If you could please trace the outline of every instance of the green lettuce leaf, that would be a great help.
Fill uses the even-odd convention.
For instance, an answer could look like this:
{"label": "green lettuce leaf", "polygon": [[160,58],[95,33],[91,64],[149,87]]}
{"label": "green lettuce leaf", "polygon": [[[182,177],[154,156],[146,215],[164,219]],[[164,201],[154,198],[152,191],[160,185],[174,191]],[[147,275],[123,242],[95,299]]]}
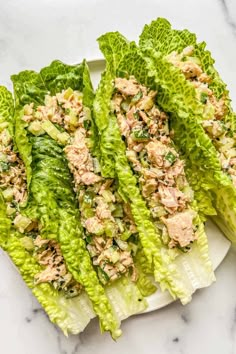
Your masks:
{"label": "green lettuce leaf", "polygon": [[[96,274],[91,268],[91,263],[82,237],[82,229],[79,223],[79,214],[72,189],[73,184],[68,168],[68,163],[64,155],[62,147],[58,145],[56,141],[45,135],[38,137],[34,137],[28,134],[28,141],[31,151],[30,157],[32,174],[30,189],[32,193],[34,201],[30,202],[30,208],[33,202],[37,205],[37,210],[40,216],[41,230],[41,234],[47,238],[54,238],[59,241],[62,251],[69,269],[73,276],[82,284],[86,284],[85,288],[93,304],[95,311],[100,316],[101,326],[102,330],[110,330],[115,338],[121,333],[115,328],[124,317],[119,315],[120,311],[126,314],[126,317],[144,309],[146,305],[144,300],[140,301],[141,295],[135,285],[127,285],[127,292],[130,287],[139,295],[133,298],[132,306],[125,298],[125,293],[121,288],[114,286],[108,286],[116,296],[109,297],[103,288],[98,282]],[[54,94],[63,89],[71,88],[83,92],[83,101],[84,105],[92,110],[94,96],[89,74],[86,63],[75,66],[68,66],[55,60],[49,67],[42,69],[37,80],[35,75],[31,75],[36,83],[36,87],[30,82],[28,83],[29,91],[37,92],[37,102],[42,102],[46,91]],[[93,141],[93,148],[95,155],[100,153],[97,146],[98,135],[96,129],[93,123],[91,140]],[[24,82],[24,101],[21,103],[30,103],[31,99],[25,80]],[[23,126],[23,131],[27,132],[20,116],[19,125]],[[20,79],[27,77],[27,72],[19,74]],[[18,77],[13,75],[13,80],[18,86]],[[40,82],[44,82],[46,89],[41,86]],[[25,212],[29,214],[29,205],[28,205]],[[23,153],[26,147],[22,146]],[[119,296],[119,306],[117,306]]]}
{"label": "green lettuce leaf", "polygon": [[143,250],[139,245],[139,249],[135,257],[135,266],[137,267],[138,271],[138,279],[137,284],[140,291],[142,295],[146,297],[151,295],[157,291],[157,284],[154,283],[154,281],[152,273],[152,268],[148,263],[145,255]]}
{"label": "green lettuce leaf", "polygon": [[[0,86],[0,127],[6,127],[7,125],[7,128],[11,136],[13,133],[13,120],[14,110],[13,99],[11,94],[4,86]],[[1,246],[4,250],[5,249],[8,236],[11,225],[11,221],[6,217],[6,207],[4,199],[0,189],[0,248]]]}
{"label": "green lettuce leaf", "polygon": [[[34,137],[26,130],[21,118],[23,105],[33,102],[37,105],[42,104],[46,93],[54,94],[69,87],[82,92],[84,103],[91,106],[93,99],[93,93],[86,62],[73,66],[66,65],[58,61],[53,61],[51,65],[43,69],[38,74],[28,70],[12,77],[16,99],[17,108],[16,123],[16,142],[23,161],[31,168],[30,193],[39,214],[42,236],[48,239],[56,239],[60,244],[65,261],[70,272],[77,281],[82,284],[92,303],[95,312],[99,317],[102,330],[110,331],[114,339],[120,335],[119,324],[104,289],[98,279],[82,236],[82,228],[79,221],[79,214],[77,204],[73,190],[73,185],[67,162],[62,149],[57,143],[48,136]],[[20,140],[23,134],[25,136],[24,146]]]}
{"label": "green lettuce leaf", "polygon": [[106,287],[106,293],[112,305],[114,311],[118,317],[119,320],[123,320],[135,314],[139,313],[143,311],[147,308],[147,303],[138,287],[137,288],[136,284],[127,277],[122,277]]}
{"label": "green lettuce leaf", "polygon": [[166,20],[160,18],[145,26],[141,35],[139,44],[149,72],[149,75],[157,85],[158,89],[157,101],[161,108],[166,111],[171,113],[171,125],[175,132],[174,140],[176,144],[182,152],[187,163],[186,170],[189,180],[195,192],[195,197],[198,202],[199,209],[203,215],[212,215],[215,220],[229,239],[235,243],[236,223],[236,190],[233,186],[229,177],[222,171],[217,152],[210,139],[205,132],[201,125],[203,112],[201,103],[198,101],[195,88],[191,84],[177,68],[167,61],[165,57],[173,51],[181,52],[186,47],[190,45],[194,46],[194,56],[199,59],[204,70],[211,78],[211,82],[209,86],[213,91],[217,98],[225,97],[226,103],[228,109],[224,119],[225,122],[230,121],[232,129],[235,129],[235,124],[236,120],[230,102],[229,94],[225,84],[214,67],[214,61],[204,42],[199,44],[197,43],[195,35],[186,30],[178,31],[171,29],[171,24]]}
{"label": "green lettuce leaf", "polygon": [[70,334],[77,334],[84,330],[84,329],[90,321],[95,315],[93,311],[91,303],[87,295],[83,293],[77,297],[67,299],[50,285],[46,283],[35,285],[34,280],[35,275],[43,270],[29,251],[24,248],[21,241],[22,235],[12,230],[6,246],[6,251],[18,269],[25,282],[32,291],[41,305],[42,305],[52,322],[56,324],[61,328],[65,335]]}
{"label": "green lettuce leaf", "polygon": [[14,104],[12,95],[4,86],[0,86],[0,130],[2,130],[2,127],[6,125],[9,132],[12,137],[13,134],[13,122],[14,108]]}
{"label": "green lettuce leaf", "polygon": [[6,207],[5,203],[1,190],[0,191],[0,247],[4,250],[6,250],[8,238],[9,236],[11,225],[11,220],[7,218],[6,213]]}
{"label": "green lettuce leaf", "polygon": [[[154,89],[158,88],[159,86],[150,74],[146,61],[137,47],[135,43],[126,41],[126,45],[124,45],[124,37],[117,32],[113,33],[108,33],[99,38],[99,45],[104,54],[107,61],[107,65],[95,97],[94,108],[95,117],[99,132],[102,137],[101,142],[102,148],[100,153],[105,153],[103,157],[106,162],[107,166],[114,166],[119,181],[120,189],[124,195],[131,204],[132,213],[136,223],[144,253],[147,260],[152,269],[155,279],[159,283],[162,290],[168,289],[168,290],[174,298],[179,297],[184,304],[190,300],[192,294],[197,287],[207,286],[214,280],[214,276],[209,258],[207,240],[203,226],[199,220],[196,221],[201,231],[199,238],[199,243],[196,243],[196,251],[187,255],[180,256],[175,261],[167,248],[162,243],[160,235],[157,231],[153,224],[150,213],[145,203],[140,194],[136,179],[130,167],[125,153],[126,149],[125,145],[121,138],[116,118],[111,112],[110,105],[112,90],[112,79],[118,76],[127,76],[134,75],[138,81]],[[196,273],[196,268],[191,266],[187,267],[189,257],[193,257],[194,261],[199,264],[199,273]],[[106,92],[102,93],[105,88],[109,88]],[[108,133],[106,131],[112,132],[112,136]],[[196,277],[198,281],[193,280]]]}
{"label": "green lettuce leaf", "polygon": [[[34,280],[35,275],[43,270],[31,252],[26,250],[23,244],[22,240],[24,236],[15,230],[12,226],[12,222],[7,216],[6,205],[0,189],[0,245],[7,253],[18,269],[27,285],[31,288],[33,293],[44,308],[51,321],[59,326],[65,334],[70,333],[76,334],[82,331],[93,317],[95,316],[90,301],[85,293],[73,299],[67,299],[49,284],[43,284],[35,285]],[[11,93],[4,87],[0,87],[0,124],[7,128],[9,133],[14,140],[13,132],[14,128],[13,124],[14,108],[14,103]]]}

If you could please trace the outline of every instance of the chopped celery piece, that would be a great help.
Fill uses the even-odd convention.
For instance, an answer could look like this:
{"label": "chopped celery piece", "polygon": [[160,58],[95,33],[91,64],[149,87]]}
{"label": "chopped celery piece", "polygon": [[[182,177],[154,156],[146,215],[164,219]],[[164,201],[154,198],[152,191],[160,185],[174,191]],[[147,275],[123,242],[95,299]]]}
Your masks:
{"label": "chopped celery piece", "polygon": [[8,130],[9,129],[5,129],[2,131],[2,135],[1,137],[2,143],[4,146],[8,146],[10,143],[12,139],[10,134]]}
{"label": "chopped celery piece", "polygon": [[123,233],[125,230],[123,223],[119,218],[116,218],[116,222],[118,226],[120,232]]}
{"label": "chopped celery piece", "polygon": [[63,145],[65,145],[69,142],[70,136],[68,133],[64,132],[63,133],[59,133],[57,137],[58,142],[62,144]]}
{"label": "chopped celery piece", "polygon": [[69,99],[70,96],[74,93],[73,89],[69,88],[66,90],[65,89],[64,95],[64,99]]}
{"label": "chopped celery piece", "polygon": [[1,132],[6,128],[8,127],[9,123],[7,122],[4,122],[0,123],[0,132]]}
{"label": "chopped celery piece", "polygon": [[121,108],[126,112],[128,112],[130,103],[130,102],[126,100],[121,103]]}
{"label": "chopped celery piece", "polygon": [[[201,62],[199,58],[195,57],[191,57],[187,56],[188,57],[185,57],[187,61],[190,61],[196,64],[201,66]],[[185,61],[184,59],[183,61]]]}
{"label": "chopped celery piece", "polygon": [[82,213],[84,218],[87,219],[88,219],[94,216],[95,215],[93,210],[90,208],[85,206],[85,208],[83,205],[82,209]]}
{"label": "chopped celery piece", "polygon": [[24,216],[19,214],[19,216],[18,214],[14,220],[14,224],[15,226],[19,231],[19,232],[23,233],[29,226],[32,222],[31,219],[28,218]]}
{"label": "chopped celery piece", "polygon": [[0,161],[3,162],[7,162],[7,155],[1,152],[0,153]]}
{"label": "chopped celery piece", "polygon": [[35,247],[33,241],[31,237],[25,236],[20,239],[20,240],[22,244],[25,249],[30,251],[34,250]]}
{"label": "chopped celery piece", "polygon": [[2,192],[3,195],[5,200],[8,202],[12,201],[13,197],[13,190],[12,188],[8,188],[3,191]]}
{"label": "chopped celery piece", "polygon": [[10,206],[11,205],[7,205],[6,213],[8,216],[12,216],[16,211],[16,209],[15,208]]}
{"label": "chopped celery piece", "polygon": [[116,204],[115,207],[115,209],[112,213],[113,216],[117,218],[122,218],[123,216],[123,208],[121,204]]}
{"label": "chopped celery piece", "polygon": [[75,112],[71,109],[69,111],[69,118],[70,116],[69,124],[73,126],[76,126],[78,122],[78,118]]}
{"label": "chopped celery piece", "polygon": [[121,236],[121,240],[125,241],[128,240],[131,235],[131,232],[127,230],[123,232]]}
{"label": "chopped celery piece", "polygon": [[104,198],[107,203],[112,202],[113,200],[113,195],[111,191],[109,190],[104,190],[102,193],[102,197]]}
{"label": "chopped celery piece", "polygon": [[91,110],[87,107],[84,106],[83,109],[84,115],[86,119],[86,120],[90,120],[91,122]]}
{"label": "chopped celery piece", "polygon": [[101,168],[99,162],[100,161],[96,158],[93,158],[93,161],[94,173],[96,173],[96,174],[101,172]]}
{"label": "chopped celery piece", "polygon": [[65,133],[67,132],[61,133],[55,126],[55,125],[48,120],[42,122],[42,127],[47,133],[51,138],[57,141],[63,145],[66,145],[70,138],[69,134]]}
{"label": "chopped celery piece", "polygon": [[117,230],[114,223],[113,223],[109,221],[108,220],[105,224],[105,232],[106,236],[111,237],[115,237],[116,235]]}
{"label": "chopped celery piece", "polygon": [[37,136],[41,135],[45,133],[45,131],[42,127],[42,122],[38,121],[34,121],[29,124],[28,129],[30,132],[32,134],[36,136]]}
{"label": "chopped celery piece", "polygon": [[4,172],[8,171],[10,167],[8,163],[3,161],[0,161],[0,168],[1,172]]}

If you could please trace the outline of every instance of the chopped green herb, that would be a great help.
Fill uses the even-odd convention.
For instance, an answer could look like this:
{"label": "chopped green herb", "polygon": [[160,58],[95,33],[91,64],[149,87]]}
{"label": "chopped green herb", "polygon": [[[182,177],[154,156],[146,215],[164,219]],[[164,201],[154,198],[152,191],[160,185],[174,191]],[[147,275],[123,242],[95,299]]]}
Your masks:
{"label": "chopped green herb", "polygon": [[110,278],[104,270],[100,267],[98,267],[98,275],[100,280],[103,284],[107,284],[105,283],[109,282]]}
{"label": "chopped green herb", "polygon": [[132,136],[133,140],[138,141],[144,141],[149,140],[150,136],[150,135],[147,130],[135,130],[132,132]]}
{"label": "chopped green herb", "polygon": [[93,200],[93,198],[91,194],[92,193],[86,193],[84,196],[84,203],[89,204],[91,205]]}
{"label": "chopped green herb", "polygon": [[138,243],[138,236],[139,238],[138,234],[132,234],[129,238],[129,242],[134,244],[137,245]]}
{"label": "chopped green herb", "polygon": [[171,166],[176,160],[176,156],[170,151],[165,155],[165,159],[171,163]]}
{"label": "chopped green herb", "polygon": [[1,172],[4,172],[9,171],[10,166],[9,165],[7,162],[1,161],[0,162],[0,166]]}
{"label": "chopped green herb", "polygon": [[85,120],[83,123],[83,125],[86,130],[90,129],[91,125],[91,121],[89,120]]}
{"label": "chopped green herb", "polygon": [[206,104],[208,97],[207,93],[203,92],[202,91],[200,98],[201,103]]}
{"label": "chopped green herb", "polygon": [[137,111],[133,113],[134,118],[138,120],[140,116],[139,115],[138,111]]}
{"label": "chopped green herb", "polygon": [[228,129],[224,122],[220,121],[219,122],[221,126],[222,130],[227,131]]}
{"label": "chopped green herb", "polygon": [[87,243],[91,243],[92,239],[92,236],[91,235],[87,235],[86,237],[86,241]]}
{"label": "chopped green herb", "polygon": [[142,91],[140,91],[132,98],[131,102],[134,103],[138,102],[143,96],[143,95]]}

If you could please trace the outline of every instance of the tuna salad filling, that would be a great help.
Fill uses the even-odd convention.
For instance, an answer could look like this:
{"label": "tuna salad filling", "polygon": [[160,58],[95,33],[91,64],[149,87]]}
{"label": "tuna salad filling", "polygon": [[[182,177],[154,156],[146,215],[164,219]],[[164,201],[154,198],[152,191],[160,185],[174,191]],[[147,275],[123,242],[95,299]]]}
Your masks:
{"label": "tuna salad filling", "polygon": [[76,296],[80,294],[82,287],[79,283],[74,280],[72,276],[68,271],[65,264],[59,244],[53,240],[42,239],[39,235],[33,242],[35,250],[34,252],[39,264],[46,268],[41,272],[35,276],[35,283],[37,284],[47,282],[51,283],[54,287],[56,289],[65,293],[65,298],[71,298]]}
{"label": "tuna salad filling", "polygon": [[24,121],[28,123],[28,128],[34,135],[48,134],[62,145],[64,145],[64,151],[69,163],[69,167],[74,179],[74,189],[78,197],[82,225],[84,229],[84,237],[94,266],[97,271],[100,281],[104,284],[114,281],[124,275],[130,275],[133,281],[137,281],[137,271],[135,267],[133,258],[137,250],[137,231],[131,214],[129,205],[125,204],[118,193],[117,181],[110,179],[102,178],[98,158],[92,153],[94,145],[94,129],[90,114],[90,110],[83,106],[83,97],[81,93],[71,89],[67,89],[53,96],[45,96],[45,106],[38,106],[35,110],[33,104],[26,105],[24,109]]}
{"label": "tuna salad filling", "polygon": [[13,219],[19,214],[16,205],[23,205],[27,198],[27,189],[25,168],[23,163],[16,152],[14,151],[13,146],[12,138],[7,127],[7,122],[6,127],[1,131],[0,136],[0,187],[2,191],[7,207],[7,215]]}
{"label": "tuna salad filling", "polygon": [[72,275],[67,269],[64,258],[61,251],[59,244],[54,240],[50,240],[41,238],[39,234],[39,230],[35,227],[30,233],[24,232],[25,236],[21,238],[21,242],[25,249],[30,252],[41,266],[42,266],[43,270],[39,273],[35,275],[34,280],[35,285],[42,283],[48,283],[52,285],[55,289],[64,294],[65,298],[71,298],[79,295],[82,289],[81,284],[74,280]]}
{"label": "tuna salad filling", "polygon": [[184,171],[184,163],[180,158],[171,140],[168,123],[168,116],[157,107],[155,100],[157,93],[138,83],[133,76],[128,79],[122,78],[116,78],[114,82],[114,92],[112,100],[112,109],[116,115],[119,128],[126,145],[126,155],[138,179],[142,194],[148,205],[157,228],[161,230],[164,243],[171,248],[178,247],[185,251],[190,249],[190,245],[197,237],[197,233],[194,225],[195,211],[191,209],[190,205],[193,198],[193,193],[187,182]]}
{"label": "tuna salad filling", "polygon": [[0,178],[0,185],[7,208],[7,214],[12,220],[14,227],[21,233],[25,235],[21,239],[22,245],[33,254],[39,264],[44,268],[43,271],[35,276],[35,284],[44,283],[50,283],[56,289],[65,293],[66,297],[72,297],[78,295],[81,289],[81,285],[74,281],[71,274],[67,270],[58,242],[49,240],[43,239],[38,235],[39,229],[37,221],[31,219],[26,216],[21,214],[20,210],[25,204],[27,200],[27,187],[25,166],[18,153],[14,151],[12,138],[6,125],[0,134],[0,167],[1,171]]}
{"label": "tuna salad filling", "polygon": [[200,60],[194,56],[194,46],[188,46],[180,53],[174,52],[167,56],[168,61],[180,69],[185,76],[187,80],[191,82],[194,87],[196,88],[197,96],[200,102],[205,105],[202,125],[205,131],[211,139],[215,146],[219,154],[219,157],[222,168],[231,178],[234,185],[236,188],[236,149],[235,134],[232,129],[230,121],[224,123],[224,118],[227,113],[227,108],[224,97],[217,99],[210,87],[211,79],[202,69]]}

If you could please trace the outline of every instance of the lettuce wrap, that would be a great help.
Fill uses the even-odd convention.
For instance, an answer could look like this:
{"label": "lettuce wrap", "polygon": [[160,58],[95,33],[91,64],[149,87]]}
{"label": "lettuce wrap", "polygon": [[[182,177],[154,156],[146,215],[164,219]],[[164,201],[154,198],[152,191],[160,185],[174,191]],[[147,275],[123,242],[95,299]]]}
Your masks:
{"label": "lettuce wrap", "polygon": [[203,215],[210,215],[230,240],[235,243],[236,221],[236,179],[235,116],[230,103],[229,93],[225,84],[220,77],[214,66],[214,61],[204,42],[198,43],[195,35],[186,30],[181,31],[173,30],[167,20],[160,18],[145,26],[141,35],[139,44],[146,62],[149,72],[159,89],[159,93],[157,99],[160,106],[166,111],[171,113],[171,125],[175,132],[174,140],[181,150],[187,162],[187,173],[195,194],[200,209]]}
{"label": "lettuce wrap", "polygon": [[[131,210],[139,233],[139,237],[147,262],[151,268],[156,281],[160,284],[161,290],[168,290],[174,298],[179,298],[185,304],[191,299],[191,295],[197,288],[210,285],[215,278],[209,258],[207,238],[204,232],[204,226],[201,222],[196,210],[196,204],[192,198],[192,192],[185,178],[183,168],[184,163],[179,160],[179,156],[170,138],[167,115],[159,110],[155,103],[156,89],[156,83],[149,75],[145,61],[134,43],[130,43],[117,32],[105,34],[99,38],[99,45],[106,59],[106,68],[96,93],[94,104],[94,111],[95,119],[100,135],[100,145],[103,174],[108,177],[113,177],[117,175],[121,192],[131,205]],[[176,195],[177,200],[181,195],[186,202],[185,207],[181,208],[176,204],[171,211],[171,206],[164,205],[164,198],[160,204],[161,188],[159,184],[167,182],[158,177],[158,169],[147,152],[147,146],[151,147],[153,143],[161,145],[165,152],[160,154],[166,169],[162,171],[162,177],[166,175],[168,169],[175,165],[175,161],[181,165],[181,174],[184,179],[184,184],[181,192],[174,179],[172,186],[167,192],[181,194]],[[150,134],[150,123],[154,122],[153,114],[150,109],[155,109],[166,121],[161,131],[168,141],[167,147],[163,148],[159,135],[158,129]],[[145,182],[145,175],[152,173],[156,167],[153,186]],[[179,238],[180,234],[186,236],[185,241]],[[154,196],[158,197],[156,201],[150,199]],[[157,147],[153,146],[154,155]],[[168,190],[163,187],[163,194]],[[136,149],[129,149],[133,145]],[[188,229],[188,235],[184,232]]]}
{"label": "lettuce wrap", "polygon": [[[9,255],[21,274],[24,280],[45,310],[51,321],[57,324],[65,334],[71,333],[76,334],[83,330],[91,319],[95,316],[90,302],[86,294],[82,292],[75,294],[79,287],[66,270],[60,277],[61,287],[58,287],[59,280],[54,277],[43,282],[39,281],[40,277],[44,277],[49,267],[43,263],[43,258],[38,256],[42,253],[42,249],[37,242],[40,242],[40,231],[35,229],[36,217],[34,220],[34,228],[31,221],[24,213],[25,206],[27,202],[27,190],[25,168],[15,148],[13,132],[14,128],[13,124],[14,106],[12,95],[5,87],[0,87],[0,166],[1,170],[0,183],[0,245],[3,249]],[[53,253],[60,258],[60,267],[65,268],[64,260],[60,253],[54,251],[56,245],[45,240],[45,246],[54,247]],[[47,252],[44,246],[43,252]]]}
{"label": "lettuce wrap", "polygon": [[[132,221],[129,217],[127,226],[122,224],[123,211],[121,198],[118,194],[118,188],[115,181],[105,180],[101,176],[98,158],[97,137],[91,114],[93,99],[93,92],[87,66],[85,62],[79,65],[73,66],[66,65],[58,61],[54,61],[50,66],[41,70],[39,74],[31,71],[26,71],[12,77],[16,97],[15,132],[17,147],[26,167],[27,175],[27,181],[30,194],[25,211],[26,216],[33,219],[38,214],[40,225],[40,232],[42,239],[56,240],[59,244],[67,266],[74,279],[80,283],[91,301],[95,312],[99,316],[101,329],[110,331],[114,339],[121,333],[118,327],[121,320],[146,308],[146,303],[134,281],[135,275],[135,269],[132,255],[137,247],[135,243],[136,231],[130,232]],[[149,294],[156,289],[149,282]],[[125,239],[131,236],[135,239],[128,244]],[[119,240],[118,225],[123,239]],[[102,225],[101,219],[107,219]],[[98,218],[98,212],[100,208],[100,218]],[[144,277],[145,285],[148,280]],[[112,199],[117,195],[117,200]]]}

